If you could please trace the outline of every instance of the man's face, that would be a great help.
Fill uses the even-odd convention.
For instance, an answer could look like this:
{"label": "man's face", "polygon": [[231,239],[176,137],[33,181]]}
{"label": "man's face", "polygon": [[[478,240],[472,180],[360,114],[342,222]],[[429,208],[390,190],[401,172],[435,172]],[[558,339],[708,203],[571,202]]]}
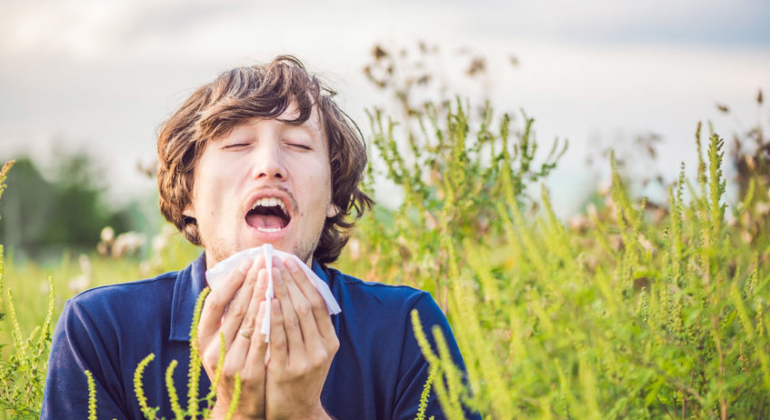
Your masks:
{"label": "man's face", "polygon": [[295,254],[305,262],[310,262],[323,228],[326,217],[334,217],[336,209],[331,203],[331,173],[327,139],[323,132],[318,109],[314,106],[310,118],[301,125],[293,125],[279,120],[293,120],[299,112],[293,104],[277,119],[250,119],[236,126],[228,135],[207,142],[194,173],[194,183],[191,202],[184,211],[185,215],[196,219],[209,268],[238,251],[270,243],[277,249]]}

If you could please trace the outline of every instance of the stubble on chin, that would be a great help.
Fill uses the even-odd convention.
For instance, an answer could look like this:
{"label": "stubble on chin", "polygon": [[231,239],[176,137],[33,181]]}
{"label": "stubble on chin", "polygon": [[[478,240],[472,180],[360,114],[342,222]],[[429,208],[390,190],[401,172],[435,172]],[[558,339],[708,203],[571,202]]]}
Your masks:
{"label": "stubble on chin", "polygon": [[308,264],[315,250],[318,240],[313,244],[306,243],[297,245],[293,250],[292,253],[296,256],[303,262],[306,264]]}
{"label": "stubble on chin", "polygon": [[207,260],[213,263],[210,268],[234,254],[239,251],[237,249],[230,247],[220,243],[208,243],[202,239],[202,246],[207,256]]}

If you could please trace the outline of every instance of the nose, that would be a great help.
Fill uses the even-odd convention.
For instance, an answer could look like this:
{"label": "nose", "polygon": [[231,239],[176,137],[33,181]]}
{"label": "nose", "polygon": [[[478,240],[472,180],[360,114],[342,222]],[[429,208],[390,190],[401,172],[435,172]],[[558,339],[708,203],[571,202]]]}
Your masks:
{"label": "nose", "polygon": [[255,148],[254,155],[253,178],[266,181],[279,180],[285,180],[287,176],[285,163],[279,145],[272,142],[264,142]]}

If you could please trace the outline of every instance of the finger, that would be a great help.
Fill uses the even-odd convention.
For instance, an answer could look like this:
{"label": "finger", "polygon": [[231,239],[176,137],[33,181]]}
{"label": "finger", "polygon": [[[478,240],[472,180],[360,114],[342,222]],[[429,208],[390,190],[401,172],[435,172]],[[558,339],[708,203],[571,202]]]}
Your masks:
{"label": "finger", "polygon": [[271,359],[268,366],[286,366],[288,355],[287,338],[284,330],[281,303],[278,298],[270,300],[271,320],[271,334],[269,346]]}
{"label": "finger", "polygon": [[[258,274],[257,266],[253,263],[246,276],[246,280],[236,296],[234,298],[224,316],[219,330],[223,333],[227,344],[231,343],[240,328],[243,321],[248,311]],[[258,308],[253,308],[254,317]]]}
{"label": "finger", "polygon": [[247,274],[252,264],[252,260],[245,260],[239,265],[237,269],[230,273],[225,281],[216,289],[211,291],[207,297],[200,318],[198,330],[199,336],[203,339],[209,339],[217,334],[225,310],[235,294],[243,284]]}
{"label": "finger", "polygon": [[[233,338],[229,349],[226,354],[223,370],[226,376],[230,376],[243,369],[246,365],[247,356],[250,351],[252,340],[254,336],[259,336],[257,329],[257,320],[260,303],[260,301],[251,298],[246,313],[242,319],[240,326]],[[247,380],[244,376],[242,379]]]}
{"label": "finger", "polygon": [[319,332],[324,339],[336,338],[336,332],[333,325],[324,299],[308,277],[294,260],[288,259],[285,264],[288,270],[291,272],[296,284],[304,296],[310,303],[317,327]]}
{"label": "finger", "polygon": [[[321,337],[312,309],[312,305],[299,288],[297,283],[297,279],[305,274],[300,271],[292,273],[285,266],[281,266],[281,275],[284,280],[290,299],[294,314],[298,320],[304,347],[309,350],[308,347],[316,346]],[[292,347],[292,341],[290,336],[289,341],[290,350]],[[287,335],[291,335],[287,327]],[[289,316],[285,314],[285,319]],[[294,353],[290,351],[290,355]]]}
{"label": "finger", "polygon": [[281,306],[283,318],[283,327],[287,338],[288,346],[288,352],[290,359],[290,364],[292,359],[296,360],[303,357],[305,348],[305,344],[303,338],[303,333],[300,327],[299,320],[289,294],[289,288],[296,286],[291,283],[291,279],[284,278],[282,271],[283,266],[279,261],[273,269],[274,286],[276,291],[276,297],[281,302]]}
{"label": "finger", "polygon": [[[259,301],[265,301],[265,293],[268,287],[268,277],[267,272],[264,268],[264,263],[260,264],[257,264],[258,273],[257,282],[253,294],[252,299],[256,299]],[[262,256],[259,258],[263,260]]]}
{"label": "finger", "polygon": [[[254,335],[255,329],[259,327],[257,320],[260,302],[264,300],[264,296],[259,295],[260,290],[264,291],[266,281],[266,277],[264,274],[264,270],[257,270],[257,279],[250,296],[248,309],[242,320],[238,333],[250,340],[253,335]],[[255,265],[255,270],[259,266]]]}
{"label": "finger", "polygon": [[[267,343],[265,343],[265,336],[256,330],[252,337],[245,363],[244,372],[244,377],[249,377],[257,379],[260,375],[264,375],[265,358],[267,349]],[[268,303],[264,299],[258,302],[258,312],[256,318],[256,325],[259,326],[262,322],[266,308],[269,308]]]}

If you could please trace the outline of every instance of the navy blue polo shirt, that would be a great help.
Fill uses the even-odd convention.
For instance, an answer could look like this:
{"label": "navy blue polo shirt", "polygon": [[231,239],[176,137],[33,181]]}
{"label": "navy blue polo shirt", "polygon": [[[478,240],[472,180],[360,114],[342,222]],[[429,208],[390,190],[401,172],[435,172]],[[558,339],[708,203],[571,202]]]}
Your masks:
{"label": "navy blue polo shirt", "polygon": [[[160,406],[157,417],[174,418],[165,384],[165,371],[173,359],[179,363],[173,375],[180,401],[186,407],[190,328],[197,297],[205,287],[205,256],[201,256],[183,271],[163,274],[152,279],[100,287],[86,291],[67,301],[53,336],[41,419],[65,419],[86,418],[88,411],[87,369],[91,372],[96,383],[98,419],[143,419],[134,389],[134,372],[140,361],[152,352],[156,356],[145,370],[143,377],[144,390],[150,407]],[[428,366],[415,339],[410,316],[411,309],[418,309],[425,332],[437,325],[442,329],[456,363],[464,369],[464,364],[445,316],[428,293],[404,286],[393,286],[361,281],[314,262],[312,270],[326,282],[343,310],[331,317],[341,345],[331,365],[321,396],[323,406],[334,419],[412,419],[416,416],[420,396],[428,374]],[[425,418],[444,419],[435,395],[432,392]],[[202,367],[199,396],[206,396],[211,383]]]}

